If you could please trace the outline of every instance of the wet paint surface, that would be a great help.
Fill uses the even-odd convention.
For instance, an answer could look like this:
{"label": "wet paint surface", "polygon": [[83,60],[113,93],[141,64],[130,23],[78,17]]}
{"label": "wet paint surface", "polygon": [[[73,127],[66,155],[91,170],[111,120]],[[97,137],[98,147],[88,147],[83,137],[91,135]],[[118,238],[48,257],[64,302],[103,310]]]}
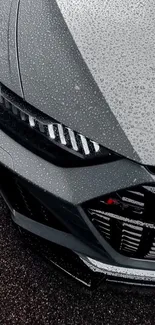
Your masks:
{"label": "wet paint surface", "polygon": [[88,3],[82,0],[75,1],[65,0],[49,1],[37,0],[20,1],[20,7],[18,8],[19,0],[9,0],[1,6],[0,13],[1,17],[0,46],[0,81],[22,97],[22,88],[24,91],[25,99],[31,104],[70,127],[80,132],[91,139],[116,152],[139,162],[150,165],[155,165],[155,89],[154,20],[155,5],[153,1],[118,1],[96,1],[92,0]]}
{"label": "wet paint surface", "polygon": [[87,2],[82,0],[74,1],[67,0],[47,1],[39,0],[37,3],[33,0],[27,2],[21,1],[19,19],[19,57],[24,90],[26,100],[36,107],[78,131],[107,147],[134,160],[151,165],[155,165],[155,101],[154,64],[155,60],[154,49],[154,18],[155,6],[153,1],[100,1],[91,0]]}
{"label": "wet paint surface", "polygon": [[21,0],[19,14],[19,58],[23,87],[26,101],[45,113],[59,121],[72,129],[80,132],[106,147],[139,161],[140,159],[125,135],[114,115],[111,111],[108,105],[94,80],[78,49],[55,1],[41,0],[36,1],[30,0],[27,2]]}
{"label": "wet paint surface", "polygon": [[154,1],[120,0],[98,1],[94,0],[86,1],[80,0],[76,1],[66,0],[56,0],[59,6],[72,35],[86,63],[102,93],[133,147],[140,157],[142,162],[148,164],[155,164],[155,63],[155,37],[154,33],[155,23],[154,17],[155,13],[155,5]]}
{"label": "wet paint surface", "polygon": [[3,1],[1,0],[0,3],[0,82],[5,84],[6,86],[17,94],[22,97],[21,86],[20,86],[18,66],[16,49],[17,47],[17,39],[16,35],[17,21],[17,16],[18,6],[19,0],[7,0]]}

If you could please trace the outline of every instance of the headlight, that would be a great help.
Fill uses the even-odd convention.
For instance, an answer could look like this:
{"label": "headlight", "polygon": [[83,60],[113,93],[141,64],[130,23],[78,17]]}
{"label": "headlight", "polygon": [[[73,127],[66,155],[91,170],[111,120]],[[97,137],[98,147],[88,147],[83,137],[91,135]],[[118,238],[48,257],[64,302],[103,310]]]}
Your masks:
{"label": "headlight", "polygon": [[1,106],[4,112],[1,109],[1,119],[0,124],[3,129],[5,125],[5,130],[16,137],[16,139],[24,144],[32,150],[34,149],[39,153],[43,152],[47,159],[53,160],[56,164],[64,166],[77,166],[95,164],[120,159],[120,157],[89,138],[73,130],[67,126],[49,117],[25,102],[2,86],[0,100]]}

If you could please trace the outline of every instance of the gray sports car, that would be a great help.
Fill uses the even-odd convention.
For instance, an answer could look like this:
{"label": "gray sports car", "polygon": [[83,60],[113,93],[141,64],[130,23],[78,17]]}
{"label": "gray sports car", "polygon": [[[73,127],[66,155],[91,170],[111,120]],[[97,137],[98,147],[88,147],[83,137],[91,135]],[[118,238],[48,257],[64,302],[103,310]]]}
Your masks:
{"label": "gray sports car", "polygon": [[13,220],[19,227],[40,238],[58,245],[61,252],[65,249],[80,260],[79,269],[82,264],[93,273],[102,275],[108,281],[136,282],[151,285],[155,284],[155,31],[155,2],[144,0],[37,0],[0,0],[0,152],[1,192],[10,209]]}

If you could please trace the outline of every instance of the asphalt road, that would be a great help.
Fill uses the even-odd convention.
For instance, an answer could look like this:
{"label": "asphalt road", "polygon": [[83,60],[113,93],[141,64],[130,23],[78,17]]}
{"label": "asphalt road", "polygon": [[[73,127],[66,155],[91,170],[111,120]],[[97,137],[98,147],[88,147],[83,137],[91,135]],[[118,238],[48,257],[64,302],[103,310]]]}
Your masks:
{"label": "asphalt road", "polygon": [[51,268],[29,248],[25,246],[17,230],[12,223],[8,210],[0,197],[0,324],[16,325],[25,324],[35,325],[40,324],[62,324],[66,325],[71,324],[98,324],[119,324],[123,325],[128,324],[155,324],[155,289],[150,291],[143,292],[135,290],[134,292],[130,289],[126,289],[122,290],[110,287],[99,289],[92,293],[88,291],[66,276],[55,268]]}

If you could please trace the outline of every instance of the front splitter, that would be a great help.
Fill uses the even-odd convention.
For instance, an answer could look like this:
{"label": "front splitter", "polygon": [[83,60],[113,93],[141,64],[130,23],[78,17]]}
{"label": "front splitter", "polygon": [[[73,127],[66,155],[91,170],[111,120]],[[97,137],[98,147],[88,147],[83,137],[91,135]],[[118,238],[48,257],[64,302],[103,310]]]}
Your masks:
{"label": "front splitter", "polygon": [[137,286],[155,287],[155,273],[154,271],[138,269],[128,268],[106,264],[95,260],[89,257],[79,255],[71,250],[50,242],[35,235],[19,227],[20,232],[25,244],[27,245],[44,259],[49,265],[57,267],[61,271],[63,271],[66,275],[71,277],[75,280],[89,289],[94,290],[108,282],[118,283]]}

